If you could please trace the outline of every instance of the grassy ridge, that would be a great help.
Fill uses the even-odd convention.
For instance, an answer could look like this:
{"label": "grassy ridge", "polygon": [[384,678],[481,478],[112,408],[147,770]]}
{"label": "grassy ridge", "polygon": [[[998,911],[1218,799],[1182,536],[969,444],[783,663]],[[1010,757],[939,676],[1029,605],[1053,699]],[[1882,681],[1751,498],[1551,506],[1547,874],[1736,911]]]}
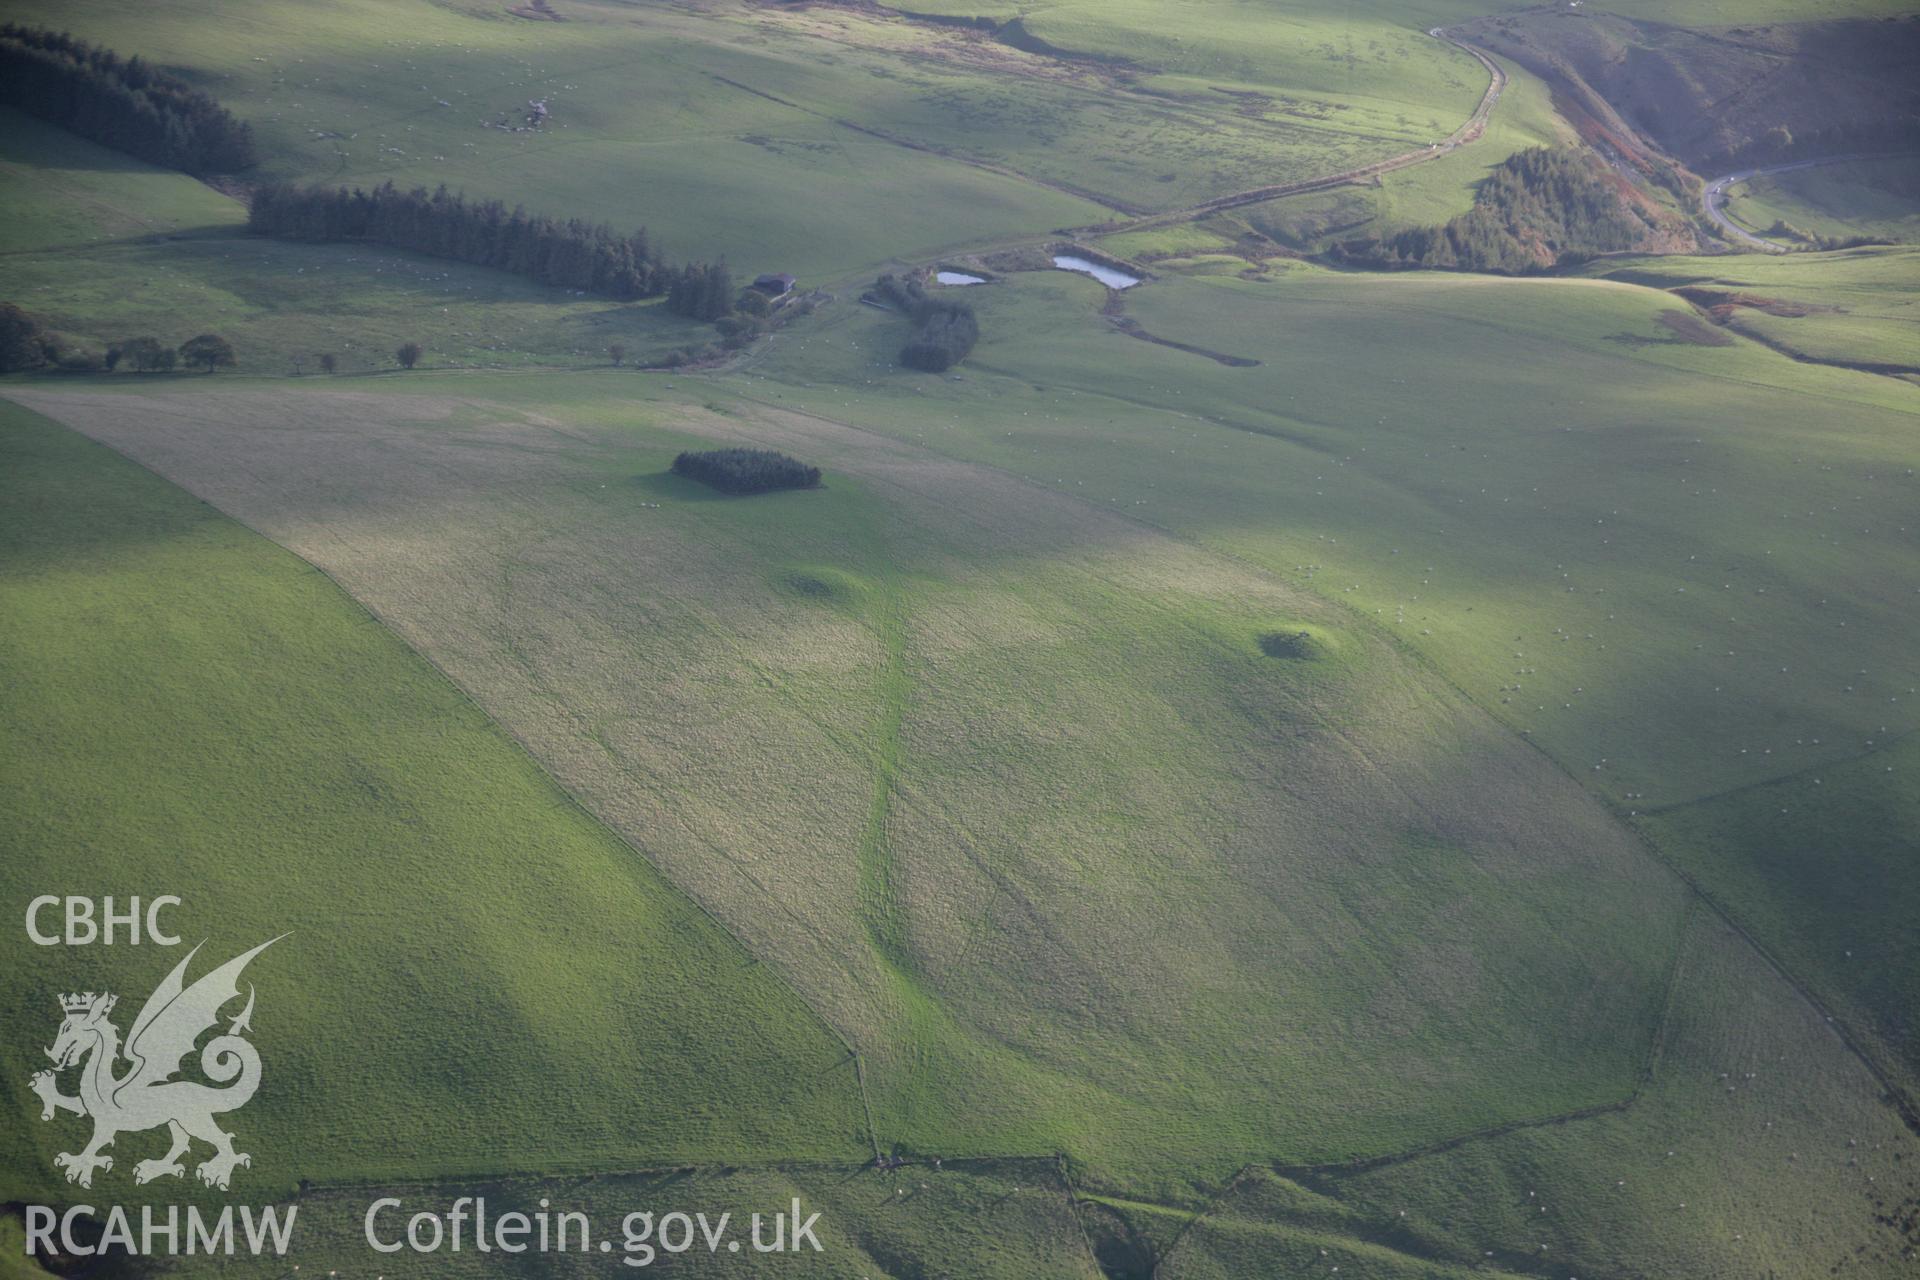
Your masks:
{"label": "grassy ridge", "polygon": [[[1416,148],[1454,129],[1478,100],[1486,75],[1470,57],[1424,34],[1434,17],[1416,5],[1357,16],[1347,6],[1316,6],[1251,25],[1231,5],[1185,5],[1177,36],[1154,5],[1041,5],[1026,14],[1027,35],[1003,38],[856,9],[754,6],[721,0],[671,8],[570,2],[564,23],[518,21],[491,5],[361,0],[271,5],[204,31],[168,12],[111,0],[59,5],[26,0],[20,13],[191,71],[253,124],[269,157],[257,178],[446,184],[569,216],[647,225],[670,259],[726,255],[737,268],[839,277],[898,257],[1104,219],[1116,208],[1163,210],[1254,187],[1334,172]],[[539,131],[509,132],[489,123],[518,124],[532,98],[549,102],[553,116]],[[1462,178],[1436,180],[1450,206],[1464,203]]]}
{"label": "grassy ridge", "polygon": [[[1906,248],[1866,248],[1805,256],[1749,255],[1715,258],[1670,257],[1592,264],[1589,272],[1668,289],[1685,288],[1708,291],[1693,295],[1705,302],[1724,295],[1743,299],[1726,321],[1733,330],[1755,336],[1786,352],[1814,360],[1845,364],[1920,365],[1920,319],[1914,316],[1914,297],[1920,290],[1920,254]],[[1766,309],[1768,302],[1787,302],[1788,308]]]}
{"label": "grassy ridge", "polygon": [[1558,118],[1545,85],[1511,62],[1505,64],[1509,82],[1480,140],[1423,163],[1382,175],[1377,185],[1345,187],[1266,202],[1237,211],[1236,215],[1253,229],[1289,247],[1318,253],[1337,240],[1359,236],[1381,236],[1410,227],[1439,225],[1472,207],[1479,184],[1509,156],[1529,147],[1550,146],[1566,141],[1571,132]]}
{"label": "grassy ridge", "polygon": [[[299,1178],[421,1177],[450,1172],[637,1164],[670,1158],[742,1159],[769,1151],[843,1158],[859,1153],[864,1121],[845,1050],[787,990],[623,844],[585,817],[481,712],[311,568],[119,456],[10,405],[0,426],[6,517],[0,521],[0,674],[7,687],[0,798],[10,841],[0,880],[16,909],[37,893],[181,895],[174,918],[187,940],[210,939],[201,966],[287,931],[294,934],[252,965],[265,1085],[235,1125],[256,1162],[241,1180],[282,1190]],[[147,948],[40,949],[16,929],[3,944],[13,981],[0,1001],[5,1025],[51,1043],[62,990],[116,990],[122,1030],[178,955]],[[4,1198],[42,1198],[63,1187],[50,1156],[81,1140],[80,1120],[41,1125],[22,1070],[5,1079]],[[104,1194],[129,1195],[131,1164],[161,1135],[127,1136]]]}

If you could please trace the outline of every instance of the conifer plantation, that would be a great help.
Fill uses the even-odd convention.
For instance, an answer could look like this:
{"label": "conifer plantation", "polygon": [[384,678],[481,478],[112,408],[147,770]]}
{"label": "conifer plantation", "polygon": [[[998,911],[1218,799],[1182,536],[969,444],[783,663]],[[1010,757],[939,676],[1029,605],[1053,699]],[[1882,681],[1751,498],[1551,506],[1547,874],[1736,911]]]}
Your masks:
{"label": "conifer plantation", "polygon": [[1649,229],[1588,159],[1570,151],[1538,148],[1516,153],[1495,169],[1482,186],[1471,210],[1438,227],[1414,227],[1380,240],[1355,241],[1336,248],[1335,258],[1375,267],[1452,269],[1507,274],[1529,274],[1634,247]]}
{"label": "conifer plantation", "polygon": [[256,234],[312,242],[367,242],[509,272],[545,284],[626,301],[663,293],[670,273],[651,248],[644,228],[624,237],[603,224],[531,214],[498,201],[473,201],[442,186],[430,193],[424,188],[402,191],[388,181],[372,188],[272,185],[256,189],[249,202],[249,229]]}
{"label": "conifer plantation", "polygon": [[777,451],[745,448],[728,448],[705,451],[687,451],[679,454],[671,467],[674,474],[699,481],[723,492],[739,495],[767,492],[782,489],[818,488],[821,470]]}
{"label": "conifer plantation", "polygon": [[63,33],[8,23],[0,28],[0,102],[72,131],[85,138],[161,166],[202,176],[246,170],[258,161],[250,129],[211,96],[151,67],[138,56],[128,59]]}

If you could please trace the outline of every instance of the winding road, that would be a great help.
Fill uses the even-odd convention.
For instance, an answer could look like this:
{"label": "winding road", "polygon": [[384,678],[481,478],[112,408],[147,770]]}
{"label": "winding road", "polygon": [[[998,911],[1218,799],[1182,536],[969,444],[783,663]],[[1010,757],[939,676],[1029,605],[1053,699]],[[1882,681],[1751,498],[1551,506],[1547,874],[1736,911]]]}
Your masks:
{"label": "winding road", "polygon": [[1756,177],[1804,169],[1835,162],[1840,158],[1812,160],[1783,165],[1754,168],[1722,176],[1707,183],[1703,192],[1703,208],[1708,217],[1728,238],[1752,248],[1771,253],[1789,253],[1793,247],[1760,237],[1735,223],[1725,212],[1728,188]]}
{"label": "winding road", "polygon": [[1738,225],[1729,218],[1725,211],[1728,189],[1740,183],[1758,177],[1853,161],[1891,158],[1883,155],[1849,154],[1801,161],[1779,165],[1752,168],[1729,174],[1709,181],[1703,191],[1703,207],[1706,214],[1721,231],[1738,243],[1770,253],[1786,253],[1795,251],[1796,247],[1763,238]]}

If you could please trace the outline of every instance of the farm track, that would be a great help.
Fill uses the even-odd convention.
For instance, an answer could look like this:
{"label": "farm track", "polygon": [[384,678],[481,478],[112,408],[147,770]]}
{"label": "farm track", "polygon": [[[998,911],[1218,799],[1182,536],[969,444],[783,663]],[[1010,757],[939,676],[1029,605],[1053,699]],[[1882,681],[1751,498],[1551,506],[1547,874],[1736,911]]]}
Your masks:
{"label": "farm track", "polygon": [[1099,204],[1126,216],[1125,220],[1057,229],[1056,235],[1104,235],[1176,224],[1268,200],[1366,182],[1382,175],[1445,156],[1480,138],[1508,83],[1507,73],[1490,54],[1437,28],[1430,34],[1474,58],[1489,75],[1489,85],[1467,120],[1442,142],[1336,173],[1243,190],[1181,208],[1156,213],[1113,196],[1043,178],[1012,167],[972,157],[827,114],[720,75],[708,73],[714,81],[884,143],[927,154]]}
{"label": "farm track", "polygon": [[1507,73],[1487,52],[1436,29],[1433,35],[1476,59],[1489,74],[1489,85],[1471,116],[1443,142],[1359,167],[1324,176],[1255,188],[1215,198],[1177,210],[1149,215],[1131,221],[1061,229],[1060,235],[1103,235],[1150,229],[1195,220],[1230,210],[1275,199],[1359,183],[1447,155],[1479,139],[1508,82]]}

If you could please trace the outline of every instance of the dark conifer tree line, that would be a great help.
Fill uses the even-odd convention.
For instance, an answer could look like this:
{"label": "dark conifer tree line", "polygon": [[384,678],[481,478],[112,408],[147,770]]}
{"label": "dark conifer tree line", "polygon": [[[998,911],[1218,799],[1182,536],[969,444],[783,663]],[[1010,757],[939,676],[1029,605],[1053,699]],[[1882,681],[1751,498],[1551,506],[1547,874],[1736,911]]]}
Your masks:
{"label": "dark conifer tree line", "polygon": [[672,276],[671,284],[666,288],[668,309],[677,314],[701,321],[717,321],[731,314],[735,308],[735,297],[731,274],[724,262],[709,264],[688,264]]}
{"label": "dark conifer tree line", "polygon": [[101,144],[149,162],[203,176],[244,170],[258,161],[250,129],[209,95],[150,66],[137,56],[128,59],[65,34],[11,23],[0,26],[0,102]]}
{"label": "dark conifer tree line", "polygon": [[523,208],[508,209],[499,201],[471,201],[445,188],[400,190],[389,181],[369,190],[343,187],[276,185],[257,188],[249,201],[249,230],[257,234],[315,242],[363,241],[504,271],[546,284],[627,301],[663,293],[674,275],[656,256],[643,229],[625,237],[598,223],[528,214]]}
{"label": "dark conifer tree line", "polygon": [[680,453],[671,467],[674,473],[706,484],[723,492],[734,494],[750,494],[785,489],[818,487],[821,477],[821,470],[777,451],[739,448]]}
{"label": "dark conifer tree line", "polygon": [[971,305],[957,299],[931,295],[920,280],[900,277],[889,273],[877,278],[874,292],[889,305],[909,316],[916,325],[915,332],[899,353],[900,361],[911,368],[934,372],[943,371],[960,362],[971,352],[978,338],[978,322]]}

